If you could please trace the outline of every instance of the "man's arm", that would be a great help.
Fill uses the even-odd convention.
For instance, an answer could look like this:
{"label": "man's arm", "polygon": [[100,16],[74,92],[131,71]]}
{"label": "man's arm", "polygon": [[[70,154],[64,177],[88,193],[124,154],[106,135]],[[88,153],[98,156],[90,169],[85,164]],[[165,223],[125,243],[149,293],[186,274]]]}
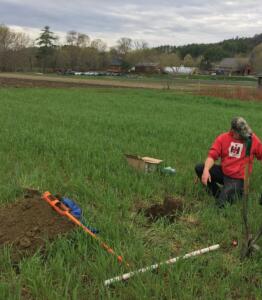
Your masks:
{"label": "man's arm", "polygon": [[204,167],[204,168],[201,180],[204,185],[207,185],[208,182],[211,182],[211,178],[209,170],[211,169],[214,164],[214,162],[215,162],[213,158],[209,157],[208,156],[205,162]]}
{"label": "man's arm", "polygon": [[222,134],[216,138],[208,152],[208,156],[205,161],[204,168],[201,180],[204,185],[207,185],[208,182],[211,182],[211,176],[209,171],[213,166],[216,160],[220,157],[221,157],[222,149],[222,143],[224,134]]}
{"label": "man's arm", "polygon": [[254,134],[253,133],[253,138],[252,138],[255,145],[254,153],[257,159],[262,161],[262,144],[259,138]]}

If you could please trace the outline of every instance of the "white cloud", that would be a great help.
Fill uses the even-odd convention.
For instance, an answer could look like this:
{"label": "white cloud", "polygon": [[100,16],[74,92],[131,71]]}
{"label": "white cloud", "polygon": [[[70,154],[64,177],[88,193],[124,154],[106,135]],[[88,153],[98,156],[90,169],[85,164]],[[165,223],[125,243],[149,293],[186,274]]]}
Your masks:
{"label": "white cloud", "polygon": [[0,0],[0,22],[17,29],[25,31],[35,38],[39,35],[40,30],[46,25],[50,26],[52,31],[63,38],[68,30],[75,30],[89,35],[92,39],[101,38],[111,46],[121,37],[129,37],[133,39],[144,39],[152,46],[167,44],[179,45],[196,42],[216,42],[221,40],[238,36],[251,36],[261,32],[261,19],[262,11],[261,0],[222,0],[214,2],[207,0],[146,0],[142,1],[130,0],[126,4],[119,0],[83,0],[67,1],[61,0],[40,2],[31,0]]}

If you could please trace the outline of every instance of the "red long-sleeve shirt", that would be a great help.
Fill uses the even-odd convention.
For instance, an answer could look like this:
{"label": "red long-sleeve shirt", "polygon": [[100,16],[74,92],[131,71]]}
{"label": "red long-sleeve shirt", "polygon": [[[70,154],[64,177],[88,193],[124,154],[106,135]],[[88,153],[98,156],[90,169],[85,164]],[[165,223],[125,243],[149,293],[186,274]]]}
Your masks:
{"label": "red long-sleeve shirt", "polygon": [[[244,179],[245,168],[246,156],[246,146],[244,141],[233,138],[233,132],[229,131],[231,132],[224,133],[218,136],[211,147],[208,153],[208,157],[216,160],[220,158],[222,170],[225,175],[232,178],[240,179]],[[249,172],[252,172],[253,161],[255,156],[258,160],[262,160],[262,144],[258,137],[254,134],[252,134],[252,145],[250,153]]]}

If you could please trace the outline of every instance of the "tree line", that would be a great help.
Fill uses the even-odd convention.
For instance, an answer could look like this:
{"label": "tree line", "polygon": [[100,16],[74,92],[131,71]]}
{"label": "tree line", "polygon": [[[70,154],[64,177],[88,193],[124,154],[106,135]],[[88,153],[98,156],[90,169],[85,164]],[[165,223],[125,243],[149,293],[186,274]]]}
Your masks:
{"label": "tree line", "polygon": [[117,59],[121,63],[123,67],[127,69],[134,65],[139,63],[152,62],[159,63],[162,67],[167,66],[177,66],[182,65],[190,67],[199,67],[202,69],[209,69],[213,63],[218,63],[222,58],[231,57],[248,58],[256,71],[262,71],[262,34],[249,38],[238,38],[226,40],[218,43],[208,44],[191,44],[183,46],[174,46],[166,45],[153,48],[148,47],[147,41],[135,40],[125,37],[120,38],[113,47],[108,48],[105,42],[100,39],[92,39],[86,34],[75,31],[67,31],[65,42],[61,43],[55,33],[51,31],[49,26],[44,27],[36,40],[31,40],[28,35],[15,31],[4,25],[0,25],[0,71],[16,71],[31,72],[35,71],[48,72],[53,72],[59,70],[73,70],[77,71],[98,70],[104,70],[108,68],[112,61]]}

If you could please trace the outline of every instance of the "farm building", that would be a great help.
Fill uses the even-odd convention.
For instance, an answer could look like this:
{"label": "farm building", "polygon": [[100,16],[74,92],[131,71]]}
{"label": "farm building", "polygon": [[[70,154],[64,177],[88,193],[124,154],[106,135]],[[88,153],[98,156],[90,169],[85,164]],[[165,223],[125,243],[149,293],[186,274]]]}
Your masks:
{"label": "farm building", "polygon": [[178,67],[175,66],[171,67],[164,67],[163,69],[163,73],[172,74],[185,74],[190,75],[195,74],[197,70],[195,69],[197,68],[190,67],[186,67],[182,65]]}
{"label": "farm building", "polygon": [[135,65],[135,73],[142,73],[149,74],[160,73],[160,67],[158,63],[140,63]]}
{"label": "farm building", "polygon": [[114,60],[113,58],[107,70],[108,72],[113,73],[120,73],[124,72],[123,65],[123,63],[121,59],[115,58]]}
{"label": "farm building", "polygon": [[220,63],[218,67],[216,68],[216,72],[227,75],[249,75],[251,72],[251,68],[249,64],[248,63],[248,59],[232,58],[224,58]]}

